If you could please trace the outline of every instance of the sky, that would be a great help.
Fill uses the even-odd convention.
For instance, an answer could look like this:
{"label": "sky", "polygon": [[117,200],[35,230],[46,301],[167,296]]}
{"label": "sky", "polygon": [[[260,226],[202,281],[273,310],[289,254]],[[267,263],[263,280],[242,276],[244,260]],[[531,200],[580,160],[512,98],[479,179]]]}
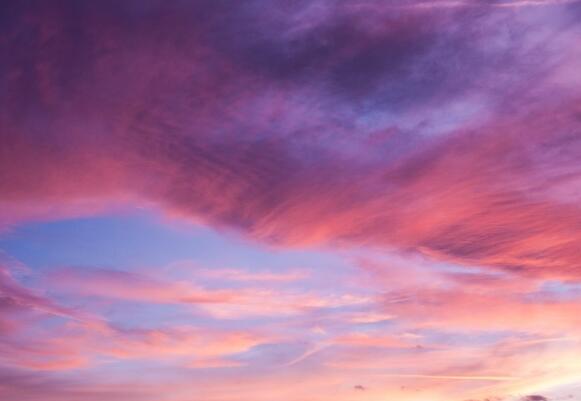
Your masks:
{"label": "sky", "polygon": [[0,400],[15,401],[581,401],[581,41],[581,0],[11,0],[0,2]]}

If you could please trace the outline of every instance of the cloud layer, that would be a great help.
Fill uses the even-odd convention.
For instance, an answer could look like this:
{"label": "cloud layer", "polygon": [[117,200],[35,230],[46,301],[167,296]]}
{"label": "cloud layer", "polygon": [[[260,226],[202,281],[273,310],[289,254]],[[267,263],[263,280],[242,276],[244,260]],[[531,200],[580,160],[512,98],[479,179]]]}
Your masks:
{"label": "cloud layer", "polygon": [[[35,399],[31,392],[50,388],[52,399],[146,398],[126,390],[128,383],[140,382],[130,362],[145,359],[171,365],[177,393],[164,400],[191,401],[191,388],[179,388],[188,370],[252,368],[251,373],[204,376],[196,381],[203,400],[267,399],[293,383],[296,367],[313,369],[304,387],[275,399],[379,399],[381,393],[412,401],[421,396],[451,400],[487,396],[488,386],[453,386],[448,381],[493,381],[492,394],[520,396],[535,389],[535,376],[545,387],[569,385],[579,368],[569,355],[579,350],[579,281],[581,277],[581,163],[581,98],[578,1],[266,1],[39,1],[14,1],[0,8],[0,232],[7,236],[24,225],[145,208],[173,219],[205,225],[280,251],[319,249],[348,256],[345,284],[323,286],[324,279],[301,267],[270,273],[204,266],[184,279],[130,267],[58,266],[31,274],[36,284],[22,284],[8,265],[0,268],[0,356],[6,369],[0,387],[8,399]],[[126,383],[100,387],[104,392],[80,389],[72,378],[37,376],[28,372],[92,370],[105,363],[120,366]],[[336,396],[343,369],[372,371],[377,381],[348,383],[349,392]],[[289,373],[269,372],[267,388],[257,395],[257,371],[284,366]],[[142,328],[132,320],[134,311],[148,310],[152,317]],[[216,382],[240,391],[217,390]],[[532,392],[525,401],[542,400]],[[476,344],[462,346],[474,334]],[[395,383],[415,379],[413,386]]]}

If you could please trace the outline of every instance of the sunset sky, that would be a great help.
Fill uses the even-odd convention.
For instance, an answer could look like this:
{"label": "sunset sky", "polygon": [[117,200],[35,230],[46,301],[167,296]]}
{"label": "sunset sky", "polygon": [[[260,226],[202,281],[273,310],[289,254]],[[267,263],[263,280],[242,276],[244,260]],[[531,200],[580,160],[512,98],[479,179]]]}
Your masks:
{"label": "sunset sky", "polygon": [[581,401],[581,0],[4,0],[0,2],[0,401]]}

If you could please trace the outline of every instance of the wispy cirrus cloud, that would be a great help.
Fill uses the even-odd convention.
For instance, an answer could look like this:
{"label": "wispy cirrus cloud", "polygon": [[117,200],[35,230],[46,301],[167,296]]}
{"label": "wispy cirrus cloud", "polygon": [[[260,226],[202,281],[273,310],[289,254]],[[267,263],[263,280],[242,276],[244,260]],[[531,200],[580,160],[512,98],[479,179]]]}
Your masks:
{"label": "wispy cirrus cloud", "polygon": [[[250,282],[248,287],[230,288],[225,287],[209,289],[198,284],[193,280],[183,280],[173,281],[145,274],[103,269],[86,268],[63,268],[47,274],[46,280],[49,286],[64,293],[70,293],[83,297],[98,297],[124,301],[133,301],[154,304],[171,304],[196,307],[212,315],[227,318],[240,318],[250,316],[280,316],[304,313],[313,310],[369,303],[370,298],[362,295],[352,294],[321,294],[314,291],[298,291],[294,289],[274,289],[251,286],[252,282],[264,280],[271,281],[274,277],[256,274],[248,278],[242,270],[226,270],[226,278],[233,276],[246,282]],[[225,271],[216,270],[219,276],[223,276]],[[274,276],[276,282],[281,276]]]}

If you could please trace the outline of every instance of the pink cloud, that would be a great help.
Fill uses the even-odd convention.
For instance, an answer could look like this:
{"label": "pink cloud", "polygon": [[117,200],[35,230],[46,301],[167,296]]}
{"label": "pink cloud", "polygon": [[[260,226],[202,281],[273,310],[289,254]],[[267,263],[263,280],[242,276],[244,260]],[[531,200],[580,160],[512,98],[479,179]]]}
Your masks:
{"label": "pink cloud", "polygon": [[[369,297],[353,294],[322,294],[312,291],[289,289],[278,289],[247,287],[232,289],[206,289],[200,286],[193,280],[172,281],[142,274],[99,269],[81,268],[60,269],[48,276],[48,285],[65,293],[72,293],[84,297],[93,296],[128,301],[133,301],[156,304],[171,304],[193,306],[214,316],[224,318],[242,318],[250,316],[278,316],[300,314],[316,309],[365,304],[371,301]],[[241,275],[244,281],[254,281],[264,279],[263,275],[254,275],[250,278],[241,272],[234,275],[239,279]],[[218,271],[219,276],[223,276],[223,271]],[[274,278],[269,276],[268,282]],[[276,276],[277,282],[281,276]]]}
{"label": "pink cloud", "polygon": [[395,295],[392,301],[390,296],[386,296],[386,310],[403,320],[408,320],[419,327],[434,327],[442,330],[495,331],[507,330],[537,333],[559,333],[575,331],[579,329],[581,322],[578,316],[581,310],[578,300],[570,301],[549,300],[499,295],[492,292],[485,294],[476,294],[460,290],[446,291],[434,291],[418,289],[418,292],[405,296]]}
{"label": "pink cloud", "polygon": [[334,344],[351,346],[356,347],[369,347],[392,348],[403,348],[416,346],[409,342],[404,338],[395,336],[383,335],[373,335],[362,333],[353,333],[335,338],[333,341]]}
{"label": "pink cloud", "polygon": [[205,278],[221,280],[241,281],[244,282],[248,281],[257,282],[270,282],[274,283],[279,282],[290,282],[307,279],[309,275],[306,271],[297,270],[295,271],[276,273],[278,272],[249,272],[238,269],[204,269],[202,270],[197,270],[195,274]]}
{"label": "pink cloud", "polygon": [[3,308],[10,312],[10,309],[24,311],[37,312],[44,314],[66,317],[74,317],[76,312],[60,306],[50,299],[23,286],[14,279],[10,270],[6,267],[0,264],[0,300]]}
{"label": "pink cloud", "polygon": [[226,303],[231,302],[239,296],[234,291],[209,291],[197,286],[193,282],[182,281],[176,282],[159,279],[145,275],[120,271],[100,269],[79,269],[62,269],[51,274],[48,279],[52,286],[56,286],[66,291],[70,291],[87,296],[95,296],[133,301],[157,303],[189,303],[193,304],[216,303]]}
{"label": "pink cloud", "polygon": [[[574,201],[549,197],[557,181],[571,189],[580,173],[575,162],[580,144],[568,134],[578,128],[574,104],[578,94],[563,92],[564,106],[554,80],[542,81],[532,94],[521,87],[538,73],[527,61],[529,46],[540,38],[525,33],[508,42],[486,40],[499,34],[493,26],[509,17],[503,10],[488,8],[483,31],[466,32],[457,12],[411,14],[388,27],[374,24],[367,14],[389,16],[390,6],[374,10],[324,7],[312,14],[293,14],[306,25],[293,31],[273,14],[264,14],[265,24],[251,28],[285,27],[271,32],[273,42],[251,43],[255,36],[239,37],[239,43],[211,31],[211,22],[184,24],[188,17],[214,10],[201,5],[182,10],[164,9],[162,20],[143,17],[133,29],[144,34],[140,45],[131,45],[132,33],[115,30],[106,5],[87,7],[87,35],[93,39],[91,54],[103,54],[84,66],[62,65],[54,60],[66,59],[75,42],[57,22],[66,17],[66,7],[38,7],[31,11],[36,17],[19,20],[64,44],[31,54],[33,77],[25,77],[23,66],[15,60],[9,66],[8,98],[37,105],[40,110],[52,110],[46,119],[10,109],[4,113],[3,151],[0,165],[5,224],[27,219],[50,218],[55,207],[61,216],[98,212],[111,202],[157,205],[168,213],[219,227],[228,227],[260,240],[292,247],[333,243],[413,250],[441,259],[564,278],[577,278],[578,211]],[[428,105],[457,95],[456,80],[473,89],[472,74],[503,93],[520,94],[526,103],[516,105],[514,117],[498,112],[477,127],[460,128],[436,137],[424,136],[419,119],[416,132],[406,133],[404,119],[388,126],[373,126],[374,133],[402,125],[379,146],[360,140],[352,121],[360,96],[380,102],[394,94],[394,111],[421,115]],[[327,53],[299,46],[289,57],[296,59],[296,70],[286,70],[276,49],[288,42],[322,34],[321,43],[331,43]],[[470,73],[459,76],[440,63],[440,48],[435,37],[445,41],[456,51],[445,56],[465,64]],[[183,28],[170,31],[169,38],[190,38],[186,50],[166,45],[159,33],[167,22]],[[550,8],[552,29],[572,34],[560,7]],[[418,76],[456,77],[432,88],[402,66],[415,62]],[[62,86],[56,78],[67,69],[84,71],[87,78]],[[500,108],[509,101],[473,87]],[[352,113],[332,114],[347,97]],[[501,81],[512,67],[521,69],[522,77]],[[536,49],[547,54],[546,69],[553,74],[551,48]],[[527,27],[536,20],[527,14],[514,23]],[[38,95],[34,100],[24,83],[32,81]],[[417,106],[405,102],[407,92],[415,94]],[[335,131],[340,138],[330,146],[323,145]],[[358,30],[338,22],[344,15]],[[303,87],[311,78],[325,84]],[[45,38],[40,34],[33,38],[40,48]],[[567,42],[558,44],[564,51],[575,44]],[[478,59],[495,59],[494,67]],[[248,28],[233,16],[233,25]],[[286,78],[298,81],[283,86]]]}
{"label": "pink cloud", "polygon": [[111,355],[117,358],[136,358],[155,359],[180,356],[189,357],[192,361],[188,365],[202,364],[211,360],[217,361],[220,357],[244,352],[259,344],[274,340],[271,337],[257,333],[238,331],[197,329],[176,327],[169,330],[153,330],[123,333],[119,331],[110,345],[103,348],[101,352],[107,355]]}
{"label": "pink cloud", "polygon": [[[312,288],[301,271],[258,273],[233,269],[201,270],[189,280],[173,280],[156,271],[148,273],[76,268],[59,270],[40,284],[51,291],[34,290],[19,283],[8,269],[0,267],[0,360],[14,371],[51,371],[40,377],[0,372],[0,396],[10,401],[51,400],[149,399],[178,401],[281,400],[343,401],[384,399],[449,401],[456,398],[535,394],[578,381],[580,314],[579,294],[570,289],[581,279],[581,249],[579,104],[579,5],[570,1],[438,2],[406,1],[396,5],[353,2],[260,2],[64,1],[51,4],[33,1],[4,7],[0,21],[0,232],[21,224],[99,214],[138,206],[242,236],[264,244],[288,248],[324,248],[330,252],[405,255],[391,264],[359,259],[360,268],[344,288]],[[115,382],[117,373],[133,374],[131,361],[171,366],[171,379],[147,376]],[[142,317],[123,314],[130,307],[143,311],[171,310],[171,322],[134,322]],[[87,378],[58,382],[58,371],[83,374]],[[83,308],[102,311],[107,303],[109,317],[88,314]],[[103,365],[111,368],[110,378],[97,377]]]}

